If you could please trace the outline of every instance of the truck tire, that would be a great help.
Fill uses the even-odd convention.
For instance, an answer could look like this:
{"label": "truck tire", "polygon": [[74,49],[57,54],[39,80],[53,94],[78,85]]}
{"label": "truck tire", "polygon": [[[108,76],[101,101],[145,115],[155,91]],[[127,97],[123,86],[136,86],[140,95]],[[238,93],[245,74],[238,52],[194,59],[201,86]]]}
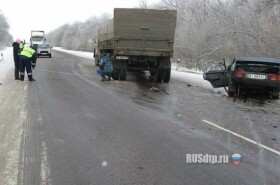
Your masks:
{"label": "truck tire", "polygon": [[166,68],[168,69],[164,69],[163,76],[163,82],[168,83],[170,81],[171,73],[171,68]]}
{"label": "truck tire", "polygon": [[156,72],[154,71],[150,71],[150,76],[155,76],[156,74]]}
{"label": "truck tire", "polygon": [[161,69],[158,71],[157,78],[157,82],[160,83],[162,82],[163,72]]}
{"label": "truck tire", "polygon": [[127,72],[127,70],[126,69],[122,69],[121,71],[120,69],[120,80],[126,80]]}
{"label": "truck tire", "polygon": [[115,80],[119,80],[120,74],[120,70],[118,69],[114,69],[113,71],[112,78]]}
{"label": "truck tire", "polygon": [[99,61],[97,57],[96,57],[94,58],[95,66],[99,66],[99,63],[100,59]]}

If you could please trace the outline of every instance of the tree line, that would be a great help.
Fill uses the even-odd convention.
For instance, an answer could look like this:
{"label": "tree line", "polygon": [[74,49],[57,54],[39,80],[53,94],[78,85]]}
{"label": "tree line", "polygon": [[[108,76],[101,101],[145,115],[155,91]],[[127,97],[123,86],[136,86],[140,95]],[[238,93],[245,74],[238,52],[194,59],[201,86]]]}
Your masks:
{"label": "tree line", "polygon": [[[279,58],[280,54],[279,50],[280,46],[280,25],[280,0],[161,0],[157,3],[153,4],[149,4],[149,0],[139,0],[138,8],[174,9],[177,10],[177,20],[176,33],[174,47],[174,60],[180,59],[183,64],[187,67],[203,71],[216,67],[217,62],[212,62],[220,59],[225,58],[228,63],[235,57],[246,56]],[[111,18],[111,15],[106,14],[99,17],[93,17],[84,22],[78,22],[61,26],[48,34],[48,38],[53,45],[76,50],[83,48],[92,48],[87,40],[96,38],[97,34],[97,30],[100,23]]]}
{"label": "tree line", "polygon": [[11,46],[12,41],[13,39],[11,35],[9,33],[9,26],[6,19],[4,15],[0,12],[0,50],[6,47],[7,46]]}

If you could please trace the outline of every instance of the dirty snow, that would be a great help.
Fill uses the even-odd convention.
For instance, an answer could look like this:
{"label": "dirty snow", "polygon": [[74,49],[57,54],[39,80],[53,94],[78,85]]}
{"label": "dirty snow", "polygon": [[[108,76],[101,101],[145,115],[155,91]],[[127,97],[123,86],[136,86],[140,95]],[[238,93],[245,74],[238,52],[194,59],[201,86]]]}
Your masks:
{"label": "dirty snow", "polygon": [[[177,68],[174,66],[172,66],[171,80],[172,79],[177,80],[192,85],[196,85],[201,86],[205,88],[212,88],[211,84],[203,79],[202,72],[187,69],[183,67],[179,67],[177,72],[175,69]],[[52,49],[59,51],[78,56],[90,59],[94,60],[93,59],[93,53],[91,52],[75,51],[67,50],[59,47],[55,47]]]}
{"label": "dirty snow", "polygon": [[0,54],[4,54],[3,55],[3,57],[0,55],[0,83],[4,83],[3,82],[8,71],[13,68],[14,64],[13,57],[13,48],[11,47],[7,47],[6,49],[2,50],[0,50]]}
{"label": "dirty snow", "polygon": [[[25,102],[27,94],[27,84],[25,83],[14,80],[14,74],[13,69],[14,65],[13,56],[13,50],[12,46],[0,51],[3,56],[3,58],[0,54],[0,102],[1,102],[0,107],[0,162],[1,166],[0,171],[0,184],[11,185],[18,184],[18,179],[20,172],[20,149],[22,138],[24,121],[26,120],[26,111]],[[17,96],[20,91],[21,95]]]}

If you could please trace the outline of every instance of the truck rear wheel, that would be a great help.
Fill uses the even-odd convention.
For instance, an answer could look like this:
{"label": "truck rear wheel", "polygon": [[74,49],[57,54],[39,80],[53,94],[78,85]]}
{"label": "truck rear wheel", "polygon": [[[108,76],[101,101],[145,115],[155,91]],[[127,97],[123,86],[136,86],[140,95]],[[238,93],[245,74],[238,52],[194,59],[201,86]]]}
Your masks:
{"label": "truck rear wheel", "polygon": [[155,76],[156,74],[156,72],[154,71],[150,71],[150,76]]}
{"label": "truck rear wheel", "polygon": [[95,59],[94,57],[95,65],[95,66],[99,66],[99,61],[97,57]]}
{"label": "truck rear wheel", "polygon": [[163,74],[163,72],[160,68],[157,75],[157,82],[160,83],[162,82]]}
{"label": "truck rear wheel", "polygon": [[120,72],[120,80],[126,80],[127,72],[127,70],[125,69],[121,69]]}
{"label": "truck rear wheel", "polygon": [[170,80],[171,72],[171,68],[166,68],[168,69],[164,69],[163,76],[163,82],[168,83]]}
{"label": "truck rear wheel", "polygon": [[120,70],[118,69],[114,69],[113,71],[112,78],[115,80],[119,80],[120,74]]}

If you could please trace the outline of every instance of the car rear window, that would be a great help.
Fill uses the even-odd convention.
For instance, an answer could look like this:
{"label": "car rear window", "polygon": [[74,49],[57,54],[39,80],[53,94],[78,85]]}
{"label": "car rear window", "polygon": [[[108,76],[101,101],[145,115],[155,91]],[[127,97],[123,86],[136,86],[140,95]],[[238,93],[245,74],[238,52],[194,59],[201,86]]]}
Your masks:
{"label": "car rear window", "polygon": [[249,62],[243,62],[245,61],[239,62],[237,60],[236,65],[236,71],[240,71],[253,72],[257,73],[274,74],[279,74],[280,70],[279,72],[280,65],[278,64],[263,62],[253,62],[247,61]]}

